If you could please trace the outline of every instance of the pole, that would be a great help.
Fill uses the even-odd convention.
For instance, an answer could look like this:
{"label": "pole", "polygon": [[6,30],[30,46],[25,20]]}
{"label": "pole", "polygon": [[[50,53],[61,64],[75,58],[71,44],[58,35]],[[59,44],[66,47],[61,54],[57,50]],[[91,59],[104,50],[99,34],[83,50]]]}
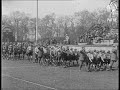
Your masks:
{"label": "pole", "polygon": [[36,28],[35,35],[36,45],[37,43],[37,37],[38,25],[38,0],[37,1],[37,10],[36,23]]}
{"label": "pole", "polygon": [[18,22],[17,20],[17,24],[16,35],[16,43],[18,40]]}

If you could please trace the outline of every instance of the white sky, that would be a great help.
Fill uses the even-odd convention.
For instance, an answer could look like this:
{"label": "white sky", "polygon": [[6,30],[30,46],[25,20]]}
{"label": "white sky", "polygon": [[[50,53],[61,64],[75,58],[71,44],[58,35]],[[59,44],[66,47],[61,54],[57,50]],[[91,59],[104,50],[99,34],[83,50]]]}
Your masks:
{"label": "white sky", "polygon": [[[39,16],[40,18],[45,16],[47,14],[54,13],[58,16],[65,15],[72,15],[74,12],[79,11],[86,9],[90,11],[92,11],[98,8],[103,8],[107,7],[108,3],[109,5],[110,0],[73,0],[67,1],[69,0],[65,1],[54,1],[56,0],[51,1],[47,0],[49,1],[45,0],[47,1],[39,1]],[[36,1],[28,0],[24,1],[26,0],[20,0],[22,1],[18,0],[19,1],[15,0],[11,0],[5,1],[6,0],[2,1],[2,15],[6,15],[7,13],[7,16],[10,12],[15,11],[21,11],[31,14],[32,17],[35,17],[36,15]]]}

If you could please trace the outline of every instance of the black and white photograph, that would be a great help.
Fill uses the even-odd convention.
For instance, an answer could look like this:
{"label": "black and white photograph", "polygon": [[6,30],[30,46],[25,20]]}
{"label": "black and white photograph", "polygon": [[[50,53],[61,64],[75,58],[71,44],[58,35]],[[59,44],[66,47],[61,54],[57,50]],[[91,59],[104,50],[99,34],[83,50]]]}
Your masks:
{"label": "black and white photograph", "polygon": [[2,0],[2,8],[1,33],[1,89],[4,90],[119,90],[119,4],[119,0]]}

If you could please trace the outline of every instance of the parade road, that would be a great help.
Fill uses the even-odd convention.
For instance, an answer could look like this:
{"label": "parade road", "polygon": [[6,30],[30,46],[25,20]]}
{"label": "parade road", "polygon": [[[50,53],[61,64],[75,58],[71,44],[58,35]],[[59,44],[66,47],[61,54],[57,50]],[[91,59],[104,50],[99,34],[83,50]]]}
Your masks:
{"label": "parade road", "polygon": [[[61,67],[49,66],[45,66],[34,63],[27,60],[20,60],[16,61],[8,60],[2,60],[2,90],[118,90],[118,70],[114,69],[113,71],[108,71],[90,72],[86,72],[83,68],[80,72],[78,67],[71,67],[65,68]],[[115,63],[114,67],[116,68],[117,66]]]}

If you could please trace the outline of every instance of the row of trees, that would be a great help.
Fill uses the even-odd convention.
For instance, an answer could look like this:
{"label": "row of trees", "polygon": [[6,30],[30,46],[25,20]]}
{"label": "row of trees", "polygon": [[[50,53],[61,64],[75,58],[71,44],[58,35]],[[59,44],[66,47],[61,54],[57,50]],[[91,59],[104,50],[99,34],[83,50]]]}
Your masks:
{"label": "row of trees", "polygon": [[[55,13],[54,13],[47,15],[43,18],[38,18],[38,38],[48,38],[59,37],[63,37],[67,34],[70,38],[72,40],[78,40],[78,37],[85,34],[87,31],[91,32],[90,29],[91,29],[93,33],[93,30],[91,28],[93,25],[98,24],[102,26],[110,26],[110,23],[108,23],[108,19],[110,14],[106,9],[97,9],[96,11],[90,12],[86,10],[81,11],[73,13],[75,15],[67,16],[56,17]],[[35,36],[36,22],[36,18],[32,18],[30,15],[23,12],[16,11],[11,13],[9,14],[11,15],[3,15],[2,18],[2,25],[4,26],[8,26],[12,28],[14,33],[17,37],[18,40],[22,40],[25,39],[25,41],[28,37],[29,36]],[[99,29],[98,31],[100,31]]]}

